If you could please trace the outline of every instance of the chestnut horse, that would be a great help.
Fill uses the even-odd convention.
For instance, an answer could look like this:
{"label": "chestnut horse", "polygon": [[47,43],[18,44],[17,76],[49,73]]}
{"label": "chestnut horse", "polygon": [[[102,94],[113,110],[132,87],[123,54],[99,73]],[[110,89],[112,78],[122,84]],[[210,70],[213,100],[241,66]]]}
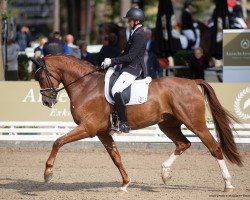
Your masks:
{"label": "chestnut horse", "polygon": [[[234,187],[231,184],[231,178],[223,158],[223,154],[230,161],[242,167],[242,158],[238,152],[230,126],[233,116],[225,110],[219,102],[212,87],[206,82],[202,80],[192,80],[181,78],[168,77],[152,80],[149,86],[149,95],[148,100],[145,104],[127,106],[128,120],[130,126],[132,130],[147,127],[154,124],[158,124],[161,130],[168,137],[173,141],[176,146],[175,150],[170,157],[162,165],[162,178],[165,184],[170,177],[170,168],[173,163],[184,151],[190,147],[191,143],[183,134],[181,130],[181,125],[183,124],[198,136],[211,153],[213,157],[217,159],[225,182],[225,192],[233,191]],[[127,187],[131,180],[126,171],[115,143],[110,133],[111,126],[110,117],[113,107],[106,100],[104,94],[104,73],[89,63],[82,61],[71,56],[61,55],[45,56],[44,63],[32,59],[36,66],[36,74],[41,88],[42,100],[43,104],[49,107],[56,103],[57,94],[60,90],[65,89],[70,99],[70,106],[72,115],[75,122],[78,126],[68,133],[60,137],[54,142],[52,151],[47,161],[44,176],[45,181],[48,182],[52,177],[52,169],[59,149],[65,144],[86,138],[97,136],[104,146],[121,174],[123,182],[120,190],[127,192]],[[220,144],[216,141],[207,128],[205,118],[205,99],[208,101],[219,138]],[[65,87],[58,89],[61,82]],[[197,85],[201,86],[203,93],[198,89]]]}

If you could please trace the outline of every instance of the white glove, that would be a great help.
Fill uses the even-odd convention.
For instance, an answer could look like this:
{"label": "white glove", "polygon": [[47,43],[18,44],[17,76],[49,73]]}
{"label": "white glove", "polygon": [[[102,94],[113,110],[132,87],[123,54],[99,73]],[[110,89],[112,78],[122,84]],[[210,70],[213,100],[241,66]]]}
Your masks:
{"label": "white glove", "polygon": [[102,65],[104,69],[109,67],[111,64],[111,59],[109,58],[105,58],[103,62],[102,61]]}

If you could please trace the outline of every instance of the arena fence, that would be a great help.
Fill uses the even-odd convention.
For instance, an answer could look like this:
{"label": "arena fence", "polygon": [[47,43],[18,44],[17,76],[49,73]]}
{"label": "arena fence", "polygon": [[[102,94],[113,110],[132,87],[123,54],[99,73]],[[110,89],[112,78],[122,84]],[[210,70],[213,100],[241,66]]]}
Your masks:
{"label": "arena fence", "polygon": [[[0,141],[54,141],[62,135],[67,133],[75,127],[76,127],[76,124],[72,122],[39,122],[35,121],[15,122],[0,121]],[[173,142],[162,133],[156,124],[154,125],[149,127],[142,129],[132,131],[128,134],[120,134],[114,133],[113,137],[116,142],[149,142],[156,143],[169,142]],[[235,131],[232,133],[234,134],[236,143],[246,144],[250,142],[250,124],[234,124]],[[187,138],[188,138],[190,142],[201,142],[199,138],[192,132],[188,130],[185,126],[182,126],[182,131]],[[216,138],[216,133],[213,124],[207,124],[208,127],[213,136]],[[92,138],[88,138],[81,141],[99,141],[97,137]]]}

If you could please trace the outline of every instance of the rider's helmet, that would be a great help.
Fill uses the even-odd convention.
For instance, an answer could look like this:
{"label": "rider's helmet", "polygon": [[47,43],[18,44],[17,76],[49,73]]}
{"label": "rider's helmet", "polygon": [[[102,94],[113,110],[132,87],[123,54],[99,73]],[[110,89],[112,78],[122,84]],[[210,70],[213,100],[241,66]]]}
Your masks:
{"label": "rider's helmet", "polygon": [[144,22],[145,18],[144,12],[140,9],[138,8],[131,8],[127,13],[125,17],[124,18],[136,20],[139,20],[141,23]]}

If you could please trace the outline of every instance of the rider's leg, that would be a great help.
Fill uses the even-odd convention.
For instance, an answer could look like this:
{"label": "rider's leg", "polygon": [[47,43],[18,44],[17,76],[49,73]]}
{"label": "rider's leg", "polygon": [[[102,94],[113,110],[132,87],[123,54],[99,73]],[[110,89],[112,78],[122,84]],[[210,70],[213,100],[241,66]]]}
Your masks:
{"label": "rider's leg", "polygon": [[114,96],[116,111],[117,109],[118,116],[121,122],[119,126],[119,129],[120,131],[128,133],[129,132],[129,128],[128,124],[126,108],[122,95],[122,91],[132,84],[137,77],[129,73],[125,72],[123,72],[119,77],[114,85],[112,89],[112,95]]}

